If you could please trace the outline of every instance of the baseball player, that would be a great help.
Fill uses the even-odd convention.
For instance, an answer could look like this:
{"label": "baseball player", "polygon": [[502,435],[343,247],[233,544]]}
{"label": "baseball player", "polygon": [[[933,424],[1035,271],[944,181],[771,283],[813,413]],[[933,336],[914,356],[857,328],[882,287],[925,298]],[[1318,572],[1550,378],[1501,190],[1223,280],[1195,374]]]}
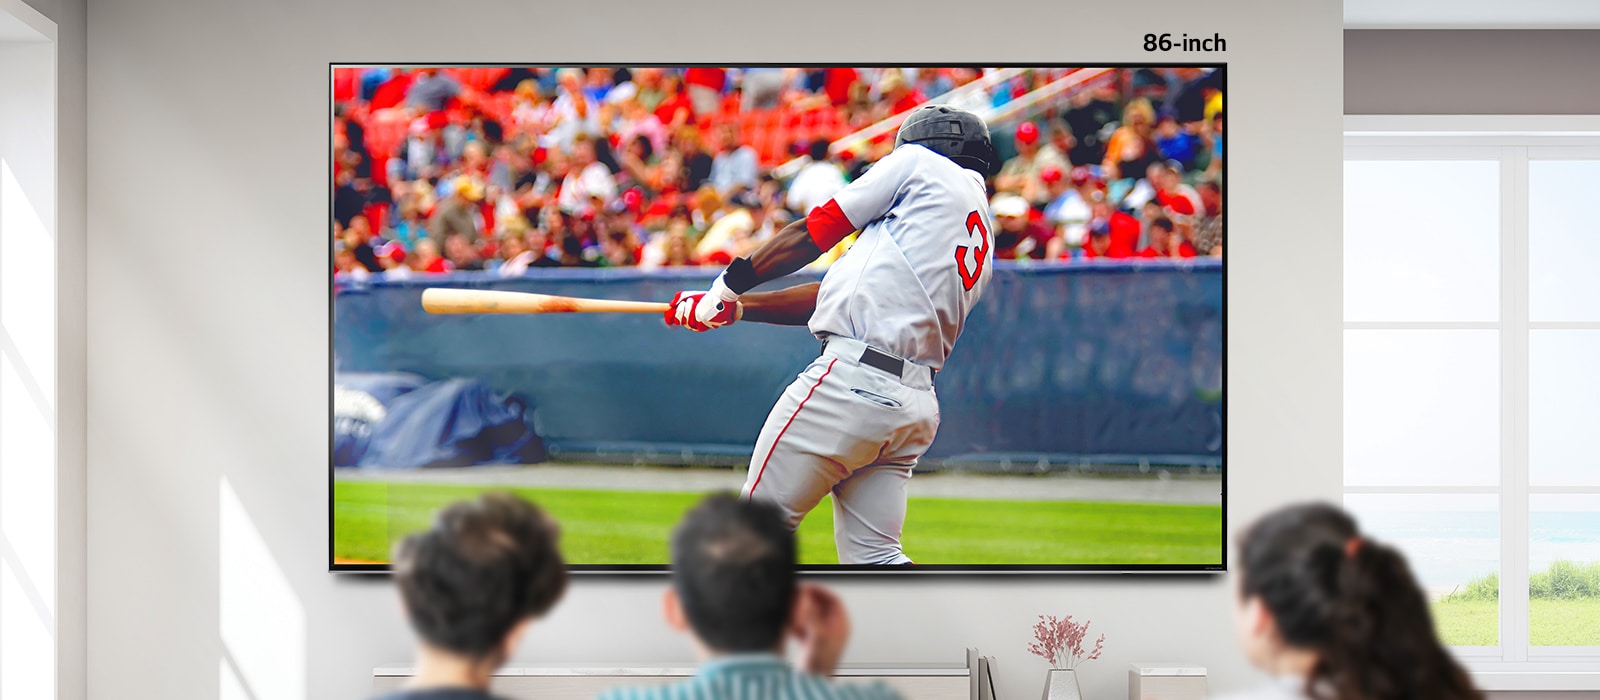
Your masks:
{"label": "baseball player", "polygon": [[[992,275],[992,225],[984,179],[994,173],[997,161],[987,125],[971,111],[933,104],[911,111],[898,131],[894,150],[808,216],[786,227],[748,257],[734,260],[705,292],[678,292],[666,316],[666,324],[703,332],[742,320],[808,327],[823,343],[822,353],[787,388],[770,413],[757,441],[741,496],[776,503],[794,528],[830,491],[834,496],[836,549],[842,564],[909,564],[901,545],[908,481],[917,462],[934,440],[940,419],[933,382]],[[822,281],[772,292],[749,293],[754,287],[797,271],[859,229],[855,244],[830,267]]]}

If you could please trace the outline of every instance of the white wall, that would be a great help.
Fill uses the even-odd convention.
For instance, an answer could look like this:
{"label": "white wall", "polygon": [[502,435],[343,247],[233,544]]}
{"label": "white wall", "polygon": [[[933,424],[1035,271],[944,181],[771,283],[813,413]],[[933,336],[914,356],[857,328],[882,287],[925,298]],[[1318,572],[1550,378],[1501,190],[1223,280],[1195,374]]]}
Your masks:
{"label": "white wall", "polygon": [[[258,698],[360,698],[373,665],[409,657],[409,638],[386,580],[327,575],[327,387],[326,168],[328,61],[950,61],[1182,61],[1141,51],[1143,32],[1223,32],[1227,40],[1230,63],[1230,524],[1291,498],[1338,497],[1340,480],[1340,4],[1334,1],[1219,3],[1155,0],[1138,5],[1020,0],[880,5],[839,0],[763,6],[729,0],[584,10],[580,3],[472,2],[448,4],[415,0],[260,3],[156,0],[90,3],[89,400],[90,697],[207,698],[243,683]],[[1035,614],[1085,615],[1109,635],[1107,656],[1083,670],[1085,689],[1102,698],[1121,695],[1128,661],[1162,659],[1204,663],[1221,687],[1254,680],[1232,647],[1228,581],[1218,576],[949,578],[837,579],[857,619],[850,660],[957,660],[970,644],[999,657],[999,694],[1012,699],[1039,693],[1046,665],[1023,652]],[[521,661],[688,660],[690,649],[657,621],[658,578],[584,578],[520,651]]]}

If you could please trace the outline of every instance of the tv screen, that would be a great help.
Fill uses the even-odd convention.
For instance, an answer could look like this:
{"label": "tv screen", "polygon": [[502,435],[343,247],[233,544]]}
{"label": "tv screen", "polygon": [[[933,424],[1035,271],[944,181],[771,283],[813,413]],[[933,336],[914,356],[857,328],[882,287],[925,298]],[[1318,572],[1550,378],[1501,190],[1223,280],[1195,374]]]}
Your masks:
{"label": "tv screen", "polygon": [[330,568],[345,571],[384,571],[396,541],[426,526],[440,506],[489,490],[510,490],[540,504],[561,522],[565,556],[581,572],[665,571],[672,527],[704,495],[723,491],[776,505],[795,526],[805,569],[832,572],[1222,571],[1225,482],[1224,70],[1220,65],[748,66],[334,65],[331,70],[330,195]]}

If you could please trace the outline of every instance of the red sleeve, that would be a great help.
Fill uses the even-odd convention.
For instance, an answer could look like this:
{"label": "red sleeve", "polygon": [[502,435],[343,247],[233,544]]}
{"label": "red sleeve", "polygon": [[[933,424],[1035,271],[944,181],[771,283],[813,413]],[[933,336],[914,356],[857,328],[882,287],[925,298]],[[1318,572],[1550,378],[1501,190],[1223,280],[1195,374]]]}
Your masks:
{"label": "red sleeve", "polygon": [[824,205],[814,208],[808,216],[806,222],[808,233],[821,251],[828,251],[849,235],[855,232],[856,228],[848,219],[834,199],[830,199]]}

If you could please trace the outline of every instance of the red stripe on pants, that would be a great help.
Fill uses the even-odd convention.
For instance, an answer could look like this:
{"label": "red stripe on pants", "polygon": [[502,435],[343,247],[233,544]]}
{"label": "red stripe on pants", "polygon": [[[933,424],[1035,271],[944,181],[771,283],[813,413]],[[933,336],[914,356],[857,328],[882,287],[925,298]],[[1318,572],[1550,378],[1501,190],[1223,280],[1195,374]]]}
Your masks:
{"label": "red stripe on pants", "polygon": [[824,372],[813,385],[799,404],[789,420],[774,439],[768,453],[763,461],[756,478],[752,484],[747,498],[753,498],[754,490],[758,485],[771,458],[779,442],[784,434],[814,393],[816,389],[831,371],[838,358],[833,358]]}

